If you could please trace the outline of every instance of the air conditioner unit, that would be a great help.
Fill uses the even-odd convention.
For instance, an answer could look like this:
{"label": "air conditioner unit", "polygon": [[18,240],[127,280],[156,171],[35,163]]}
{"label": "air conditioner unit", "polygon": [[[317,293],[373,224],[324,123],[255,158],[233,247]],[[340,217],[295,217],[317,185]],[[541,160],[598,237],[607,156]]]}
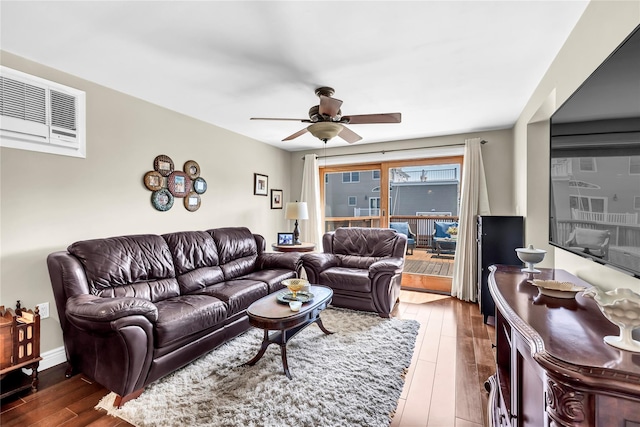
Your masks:
{"label": "air conditioner unit", "polygon": [[80,157],[85,157],[86,150],[85,137],[85,92],[4,67],[0,67],[0,146],[14,148]]}

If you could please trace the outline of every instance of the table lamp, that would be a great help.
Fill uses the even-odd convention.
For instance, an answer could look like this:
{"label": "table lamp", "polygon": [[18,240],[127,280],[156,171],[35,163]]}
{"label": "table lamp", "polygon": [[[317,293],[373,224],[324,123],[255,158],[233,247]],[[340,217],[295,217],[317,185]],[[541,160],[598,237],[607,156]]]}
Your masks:
{"label": "table lamp", "polygon": [[300,245],[301,243],[299,236],[300,232],[298,224],[298,220],[305,220],[309,218],[308,214],[307,203],[305,202],[299,202],[290,202],[286,204],[285,213],[285,218],[291,220],[295,220],[295,224],[293,232],[294,236],[294,245]]}

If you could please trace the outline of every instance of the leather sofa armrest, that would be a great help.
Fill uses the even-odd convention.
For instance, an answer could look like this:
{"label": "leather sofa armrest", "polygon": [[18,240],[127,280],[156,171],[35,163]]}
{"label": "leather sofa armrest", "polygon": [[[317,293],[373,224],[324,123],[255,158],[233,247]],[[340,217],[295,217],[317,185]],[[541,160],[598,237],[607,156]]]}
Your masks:
{"label": "leather sofa armrest", "polygon": [[278,268],[288,269],[296,272],[299,265],[301,254],[296,252],[277,253],[263,252],[258,257],[256,263],[256,268],[259,270]]}
{"label": "leather sofa armrest", "polygon": [[338,258],[334,254],[328,253],[307,253],[302,255],[301,259],[304,267],[309,267],[313,269],[318,272],[324,271],[329,268],[339,266],[340,262]]}
{"label": "leather sofa armrest", "polygon": [[146,317],[150,322],[155,323],[158,317],[157,307],[150,301],[138,298],[130,297],[104,298],[92,295],[84,294],[71,297],[67,300],[66,307],[66,314],[70,321],[78,326],[81,324],[94,323],[99,324],[111,322],[115,320],[127,317],[140,315]]}
{"label": "leather sofa armrest", "polygon": [[401,273],[403,269],[404,265],[404,259],[402,258],[392,257],[394,258],[385,258],[381,260],[377,261],[370,265],[369,270],[369,277],[372,278],[377,275],[386,273],[390,274],[394,274]]}

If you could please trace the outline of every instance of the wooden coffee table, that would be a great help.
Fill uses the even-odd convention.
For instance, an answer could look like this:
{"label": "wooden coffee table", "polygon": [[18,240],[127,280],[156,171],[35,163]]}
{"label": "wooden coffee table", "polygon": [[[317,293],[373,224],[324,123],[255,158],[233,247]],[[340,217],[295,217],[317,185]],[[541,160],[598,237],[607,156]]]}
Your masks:
{"label": "wooden coffee table", "polygon": [[[260,360],[270,344],[279,344],[281,351],[281,356],[285,375],[290,379],[292,379],[288,366],[286,350],[286,343],[303,329],[312,323],[316,323],[325,334],[333,334],[324,327],[320,318],[320,312],[330,304],[333,294],[332,289],[324,286],[311,285],[309,290],[314,296],[313,300],[302,305],[301,309],[297,312],[292,311],[288,304],[284,304],[277,301],[277,295],[287,289],[268,295],[252,303],[247,310],[250,325],[264,330],[264,337],[259,351],[256,356],[244,364],[252,366]],[[269,331],[278,331],[270,335]]]}

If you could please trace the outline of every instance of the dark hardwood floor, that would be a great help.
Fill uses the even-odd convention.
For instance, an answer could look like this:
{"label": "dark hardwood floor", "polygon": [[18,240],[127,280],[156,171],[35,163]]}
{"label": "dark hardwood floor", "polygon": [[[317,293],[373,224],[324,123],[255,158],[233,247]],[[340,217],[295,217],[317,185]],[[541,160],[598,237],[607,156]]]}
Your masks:
{"label": "dark hardwood floor", "polygon": [[[486,425],[486,409],[487,395],[483,386],[484,382],[494,371],[495,361],[491,344],[494,340],[493,327],[484,325],[477,305],[463,302],[447,296],[403,291],[400,304],[393,314],[401,318],[414,318],[422,324],[414,352],[414,359],[405,380],[405,388],[399,402],[392,426],[450,426],[465,427]],[[109,391],[80,374],[66,380],[64,373],[66,366],[62,364],[39,373],[40,387],[36,393],[25,392],[3,399],[0,409],[0,425],[4,427],[15,426],[131,426],[131,424],[94,409],[95,404]]]}

